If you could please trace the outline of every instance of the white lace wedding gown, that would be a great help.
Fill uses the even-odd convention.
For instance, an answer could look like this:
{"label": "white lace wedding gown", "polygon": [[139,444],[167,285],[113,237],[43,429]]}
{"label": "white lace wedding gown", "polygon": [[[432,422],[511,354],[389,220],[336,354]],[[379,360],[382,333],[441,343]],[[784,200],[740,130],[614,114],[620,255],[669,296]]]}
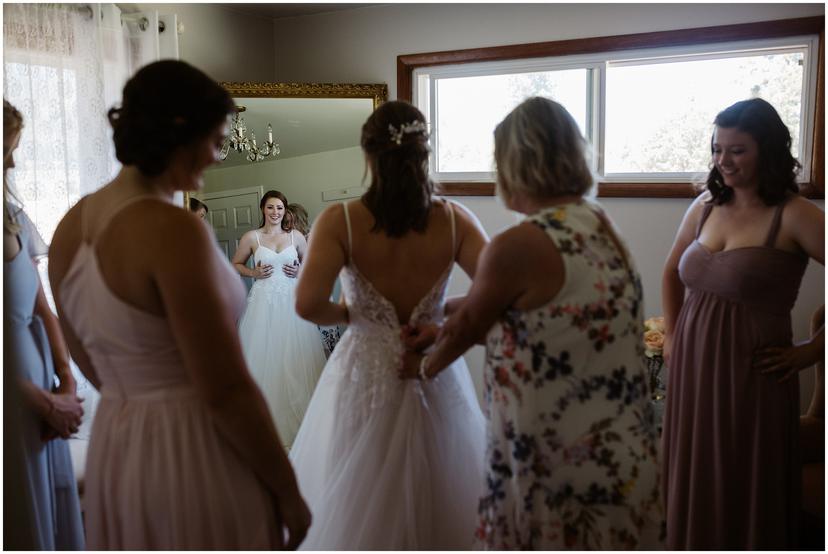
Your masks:
{"label": "white lace wedding gown", "polygon": [[[303,494],[313,514],[313,524],[301,548],[308,550],[335,550],[470,549],[473,543],[478,501],[484,488],[485,424],[468,371],[462,358],[429,382],[398,379],[397,370],[403,351],[395,307],[375,289],[350,260],[340,273],[351,322],[324,369],[290,455]],[[411,314],[410,323],[434,322],[440,320],[451,264]],[[349,248],[351,244],[350,220],[345,206]],[[454,223],[452,211],[452,244],[454,240]]]}
{"label": "white lace wedding gown", "polygon": [[300,318],[295,311],[295,290],[298,279],[288,277],[282,270],[283,264],[291,264],[299,259],[294,243],[279,252],[262,245],[256,232],[258,246],[254,254],[254,263],[270,264],[274,267],[271,277],[255,281],[248,296],[245,311],[239,322],[239,331],[242,348],[251,373],[264,394],[283,444],[289,448],[292,444],[326,360],[322,339],[316,326]]}

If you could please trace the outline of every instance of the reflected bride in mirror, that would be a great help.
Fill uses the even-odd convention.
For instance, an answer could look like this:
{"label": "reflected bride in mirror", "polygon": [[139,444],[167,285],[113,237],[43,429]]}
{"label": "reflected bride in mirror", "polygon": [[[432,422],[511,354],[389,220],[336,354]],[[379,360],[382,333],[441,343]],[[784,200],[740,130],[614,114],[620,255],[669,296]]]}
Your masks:
{"label": "reflected bride in mirror", "polygon": [[[239,323],[239,332],[243,351],[251,373],[264,394],[280,436],[287,449],[291,446],[326,360],[320,334],[316,326],[298,317],[294,307],[296,279],[307,245],[304,235],[294,228],[292,217],[286,217],[288,200],[281,192],[272,190],[265,193],[260,203],[262,221],[260,227],[243,234],[232,260],[233,264],[240,275],[256,279],[249,293],[245,311]],[[246,265],[251,256],[253,260],[253,269]]]}
{"label": "reflected bride in mirror", "polygon": [[[296,247],[295,256],[303,258],[306,232],[299,224],[309,228],[317,217],[330,203],[362,195],[365,163],[359,143],[361,125],[387,97],[387,86],[383,84],[255,83],[221,83],[237,104],[230,131],[235,141],[229,141],[223,150],[224,160],[204,173],[205,186],[197,195],[205,220],[213,228],[218,244],[228,259],[233,261],[250,291],[247,313],[240,323],[241,339],[250,368],[264,392],[284,443],[290,445],[325,360],[323,356],[333,349],[341,330],[337,327],[317,327],[302,321],[313,330],[299,332],[292,322],[296,317],[292,298],[289,302],[281,289],[295,286],[296,280],[284,274],[295,270],[290,264],[284,269],[282,258],[294,256],[291,239]],[[273,225],[265,219],[263,228],[258,227],[263,218],[262,209],[271,209],[262,202],[268,188],[278,188],[283,197],[267,200],[277,209],[287,208],[282,222],[290,217],[290,207],[301,205],[307,211],[295,220],[293,235],[282,234],[287,226]],[[244,262],[255,258],[259,243],[265,247],[259,251],[262,266]],[[237,150],[238,145],[255,146],[256,156],[251,149]],[[301,345],[291,336],[301,334]],[[271,301],[279,307],[264,308]],[[282,347],[282,341],[289,341],[292,346]],[[275,253],[280,259],[268,261]],[[338,299],[338,286],[332,298]],[[265,303],[253,298],[268,298]]]}

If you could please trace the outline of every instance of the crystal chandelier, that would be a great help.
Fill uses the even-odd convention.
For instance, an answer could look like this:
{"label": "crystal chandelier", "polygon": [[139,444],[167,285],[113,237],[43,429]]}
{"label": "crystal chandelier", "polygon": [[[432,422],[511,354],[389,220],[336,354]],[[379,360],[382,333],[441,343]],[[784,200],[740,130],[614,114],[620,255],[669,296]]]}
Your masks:
{"label": "crystal chandelier", "polygon": [[276,157],[280,152],[279,144],[273,141],[273,137],[272,124],[267,124],[267,140],[261,146],[257,145],[255,134],[251,131],[249,139],[246,134],[247,129],[244,121],[240,114],[247,109],[243,106],[237,106],[236,113],[232,116],[230,132],[222,147],[219,157],[220,160],[225,160],[231,148],[241,154],[246,154],[246,159],[251,162],[255,162],[263,160],[270,157]]}

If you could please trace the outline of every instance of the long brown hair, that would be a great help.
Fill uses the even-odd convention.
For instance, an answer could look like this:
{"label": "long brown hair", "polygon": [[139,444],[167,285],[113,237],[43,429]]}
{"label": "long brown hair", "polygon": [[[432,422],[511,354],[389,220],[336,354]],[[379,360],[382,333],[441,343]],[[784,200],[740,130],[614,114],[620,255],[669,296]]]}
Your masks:
{"label": "long brown hair", "polygon": [[383,103],[368,119],[362,129],[361,143],[371,174],[371,182],[368,190],[362,197],[362,202],[374,216],[375,222],[372,232],[385,232],[389,237],[399,237],[411,230],[423,232],[427,225],[434,186],[428,174],[428,163],[429,149],[425,118],[417,108],[401,100]]}
{"label": "long brown hair", "polygon": [[4,161],[3,184],[3,224],[4,232],[16,235],[20,229],[10,204],[10,200],[17,200],[9,189],[6,178],[5,159],[11,152],[14,140],[23,128],[23,118],[21,113],[14,106],[4,99],[3,102],[3,124],[4,128],[3,141],[3,155]]}
{"label": "long brown hair", "polygon": [[[720,128],[734,128],[751,136],[758,144],[758,156],[756,172],[758,180],[757,194],[767,206],[777,205],[785,199],[788,194],[799,194],[799,188],[796,182],[796,176],[802,165],[791,153],[792,138],[789,130],[773,106],[763,99],[755,98],[735,103],[718,114],[713,123]],[[733,196],[733,189],[725,184],[721,175],[714,162],[705,183],[712,196],[711,202],[718,205],[728,202]],[[713,136],[711,142],[711,156],[713,153]]]}

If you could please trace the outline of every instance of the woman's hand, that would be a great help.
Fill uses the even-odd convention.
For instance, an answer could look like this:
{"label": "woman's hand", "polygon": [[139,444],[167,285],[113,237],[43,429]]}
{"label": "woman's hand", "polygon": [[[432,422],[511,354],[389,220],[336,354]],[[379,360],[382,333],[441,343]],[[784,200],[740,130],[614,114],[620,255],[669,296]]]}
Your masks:
{"label": "woman's hand", "polygon": [[400,368],[398,370],[398,375],[401,380],[412,379],[420,379],[419,370],[421,362],[424,357],[423,353],[407,349],[404,352]]}
{"label": "woman's hand", "polygon": [[[84,412],[81,404],[84,400],[73,393],[62,394],[56,393],[49,393],[50,408],[44,419],[48,426],[62,438],[67,439],[73,434],[77,432],[82,420]],[[49,434],[48,432],[44,434],[44,438],[48,440]]]}
{"label": "woman's hand", "polygon": [[312,517],[311,513],[297,489],[289,494],[282,494],[277,498],[276,507],[276,511],[277,521],[281,523],[281,527],[287,531],[287,540],[284,545],[280,544],[279,547],[289,550],[296,550],[304,539],[311,524]]}
{"label": "woman's hand", "polygon": [[292,264],[283,264],[282,268],[285,275],[290,278],[295,278],[298,276],[299,270],[300,265],[298,260]]}
{"label": "woman's hand", "polygon": [[273,270],[273,266],[270,264],[262,264],[260,260],[253,269],[252,272],[253,272],[251,276],[255,279],[259,280],[264,279],[271,277]]}
{"label": "woman's hand", "polygon": [[401,334],[401,338],[407,350],[421,352],[429,347],[436,342],[437,337],[440,331],[440,327],[434,323],[414,326],[406,325],[402,327]]}
{"label": "woman's hand", "polygon": [[754,354],[753,368],[759,370],[762,375],[777,374],[782,374],[779,383],[784,382],[803,369],[809,368],[819,361],[823,354],[822,349],[812,342],[808,341],[800,344],[786,347],[771,347],[757,350]]}

